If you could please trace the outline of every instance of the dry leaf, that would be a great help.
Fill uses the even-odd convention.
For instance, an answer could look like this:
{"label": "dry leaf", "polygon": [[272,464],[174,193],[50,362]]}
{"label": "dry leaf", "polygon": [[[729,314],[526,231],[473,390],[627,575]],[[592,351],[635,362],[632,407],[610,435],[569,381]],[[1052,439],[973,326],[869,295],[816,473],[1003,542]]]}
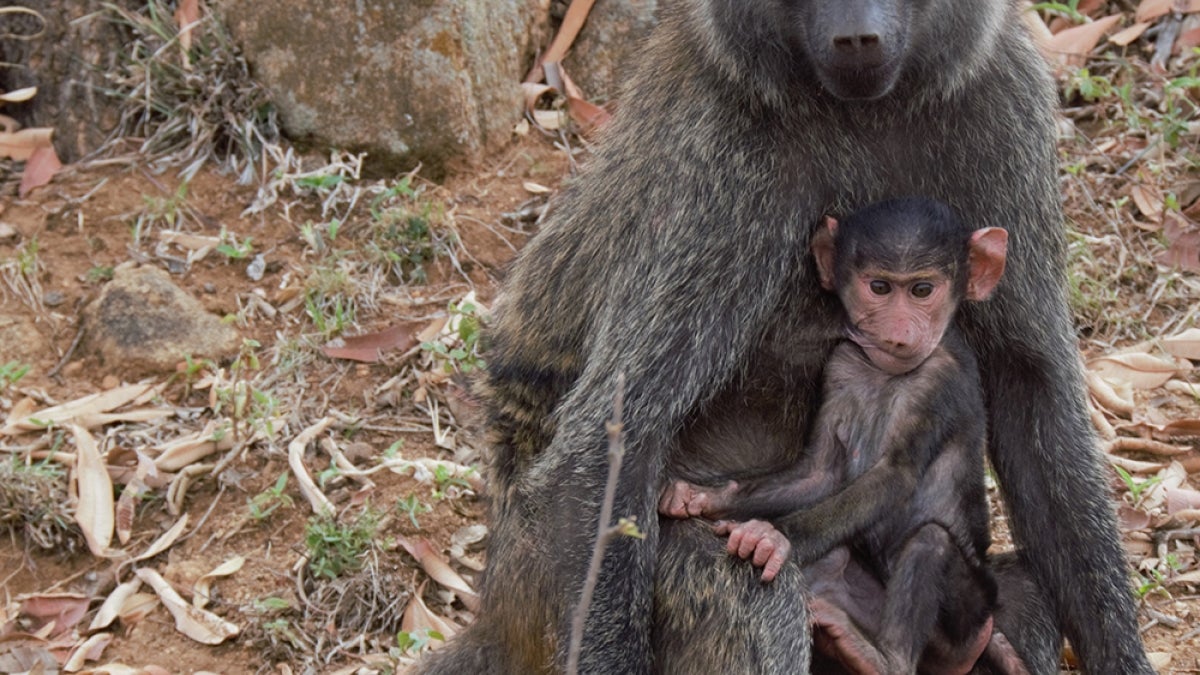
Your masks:
{"label": "dry leaf", "polygon": [[89,637],[75,648],[64,664],[63,670],[67,672],[76,672],[82,669],[86,661],[92,661],[99,660],[104,650],[113,640],[113,636],[108,633],[97,633]]}
{"label": "dry leaf", "polygon": [[134,593],[121,606],[118,613],[118,617],[124,626],[132,626],[144,619],[159,605],[160,601],[157,595],[150,593]]}
{"label": "dry leaf", "polygon": [[350,337],[340,338],[340,344],[331,343],[323,347],[322,351],[327,357],[344,359],[370,363],[378,362],[384,352],[394,351],[405,352],[418,344],[412,335],[424,324],[417,322],[405,322],[383,330]]}
{"label": "dry leaf", "polygon": [[[1180,11],[1187,13],[1200,11],[1200,0],[1143,0],[1136,11],[1135,18],[1137,22],[1147,22],[1165,15],[1173,11]],[[1178,2],[1180,7],[1175,7]]]}
{"label": "dry leaf", "polygon": [[45,632],[47,637],[61,635],[73,629],[87,612],[90,602],[90,597],[77,593],[41,593],[20,596],[16,598],[20,605],[20,613],[32,619],[32,632],[41,632],[48,628]]}
{"label": "dry leaf", "polygon": [[1146,656],[1153,669],[1160,672],[1164,671],[1172,663],[1172,654],[1167,652],[1147,652]]}
{"label": "dry leaf", "polygon": [[1052,36],[1045,44],[1045,49],[1058,56],[1059,60],[1063,62],[1079,62],[1094,49],[1103,35],[1120,21],[1121,15],[1113,15],[1064,30]]}
{"label": "dry leaf", "polygon": [[[424,630],[438,631],[447,640],[457,633],[459,629],[457,625],[431,611],[422,600],[424,585],[411,598],[403,614],[400,631],[412,633]],[[437,648],[440,644],[431,644],[431,648]]]}
{"label": "dry leaf", "polygon": [[1171,355],[1192,360],[1200,360],[1200,328],[1190,328],[1183,332],[1161,339],[1163,349]]}
{"label": "dry leaf", "polygon": [[115,527],[119,542],[124,546],[129,540],[136,511],[136,489],[131,485],[126,485],[117,502],[115,514],[116,518]]}
{"label": "dry leaf", "polygon": [[1164,201],[1160,191],[1154,187],[1138,184],[1131,187],[1131,196],[1140,213],[1149,220],[1156,222],[1161,220],[1164,208]]}
{"label": "dry leaf", "polygon": [[424,538],[419,538],[413,542],[401,536],[399,542],[406,551],[415,558],[429,576],[443,586],[455,593],[470,610],[477,611],[479,603],[478,595],[462,577],[450,567],[449,563],[440,556]]}
{"label": "dry leaf", "polygon": [[288,446],[288,460],[289,466],[296,477],[302,493],[309,502],[314,512],[319,516],[330,515],[335,512],[333,505],[318,487],[309,474],[303,462],[303,457],[306,446],[333,423],[333,418],[325,417],[299,434]]}
{"label": "dry leaf", "polygon": [[1109,37],[1109,42],[1121,46],[1126,46],[1130,44],[1140,37],[1151,24],[1148,22],[1138,22],[1128,27]]}
{"label": "dry leaf", "polygon": [[141,580],[136,578],[119,585],[111,592],[100,607],[88,628],[89,632],[98,630],[108,627],[119,615],[122,608],[128,599],[134,595],[141,586]]}
{"label": "dry leaf", "polygon": [[1170,211],[1165,214],[1164,222],[1163,235],[1169,243],[1168,249],[1155,258],[1158,262],[1187,271],[1200,271],[1200,228],[1180,214]]}
{"label": "dry leaf", "polygon": [[241,556],[234,556],[198,579],[193,587],[193,606],[202,609],[207,605],[211,596],[211,587],[214,581],[218,578],[232,575],[244,567],[245,558]]}
{"label": "dry leaf", "polygon": [[1165,491],[1165,501],[1168,515],[1175,515],[1184,511],[1189,511],[1200,509],[1200,491],[1182,485],[1181,487],[1169,488]]}
{"label": "dry leaf", "polygon": [[185,512],[173,526],[154,541],[145,552],[135,558],[134,561],[142,561],[157,555],[165,550],[175,543],[182,534],[188,522],[188,514]]}
{"label": "dry leaf", "polygon": [[36,95],[37,91],[37,87],[25,87],[0,94],[0,102],[12,103],[28,101]]}
{"label": "dry leaf", "polygon": [[594,3],[594,0],[574,0],[568,7],[558,31],[547,50],[543,53],[525,79],[525,82],[541,82],[544,76],[543,64],[549,62],[560,62],[567,53],[579,31],[582,27]]}
{"label": "dry leaf", "polygon": [[187,58],[186,53],[191,47],[191,33],[195,24],[200,18],[200,14],[198,0],[181,0],[174,16],[175,23],[179,28],[179,42],[185,54],[185,59]]}
{"label": "dry leaf", "polygon": [[3,429],[0,429],[0,435],[13,435],[28,431],[43,431],[47,425],[74,422],[82,426],[77,418],[86,418],[103,414],[125,405],[143,403],[158,395],[165,385],[153,385],[140,383],[115,388],[110,390],[85,396],[72,401],[33,412],[27,415],[19,417],[10,416]]}
{"label": "dry leaf", "polygon": [[211,454],[232,449],[234,441],[232,434],[222,433],[222,424],[215,420],[209,422],[202,431],[167,443],[159,448],[159,453],[153,462],[158,470],[168,472],[176,472]]}
{"label": "dry leaf", "polygon": [[522,184],[523,188],[528,192],[532,194],[550,194],[553,190],[550,188],[532,181],[524,181]]}
{"label": "dry leaf", "polygon": [[100,455],[93,437],[84,429],[74,424],[69,426],[75,438],[76,452],[76,464],[73,470],[74,479],[71,483],[77,504],[75,518],[85,536],[89,549],[95,556],[106,557],[110,551],[109,547],[114,529],[114,505],[112,484],[106,464]]}
{"label": "dry leaf", "polygon": [[9,158],[20,161],[29,159],[38,148],[49,147],[52,145],[53,128],[29,128],[16,131],[0,132],[0,158]]}
{"label": "dry leaf", "polygon": [[1193,437],[1200,436],[1200,419],[1189,418],[1185,419],[1174,420],[1159,428],[1158,433],[1168,436],[1177,437]]}
{"label": "dry leaf", "polygon": [[211,645],[218,644],[240,633],[239,627],[208,611],[196,608],[186,602],[159,573],[149,568],[136,569],[137,576],[152,587],[175,620],[176,629],[195,641]]}
{"label": "dry leaf", "polygon": [[35,149],[27,160],[18,189],[18,195],[24,197],[32,190],[45,185],[62,169],[63,165],[52,145],[46,145]]}
{"label": "dry leaf", "polygon": [[1101,357],[1091,360],[1087,365],[1089,370],[1112,384],[1128,384],[1136,389],[1152,389],[1160,386],[1180,372],[1181,366],[1173,360],[1164,359],[1144,353],[1129,353]]}
{"label": "dry leaf", "polygon": [[1118,517],[1121,528],[1126,531],[1133,530],[1141,530],[1149,527],[1151,520],[1150,515],[1144,511],[1133,507],[1123,503],[1118,509]]}

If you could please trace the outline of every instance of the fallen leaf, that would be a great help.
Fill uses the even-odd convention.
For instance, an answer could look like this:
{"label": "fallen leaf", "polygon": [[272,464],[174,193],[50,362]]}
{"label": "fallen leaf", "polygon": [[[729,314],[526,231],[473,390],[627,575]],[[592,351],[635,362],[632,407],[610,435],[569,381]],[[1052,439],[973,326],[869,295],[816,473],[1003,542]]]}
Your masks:
{"label": "fallen leaf", "polygon": [[1100,357],[1089,361],[1087,365],[1089,370],[1112,384],[1128,384],[1136,389],[1152,389],[1160,386],[1177,374],[1180,370],[1180,365],[1173,360],[1164,359],[1145,353],[1129,353]]}
{"label": "fallen leaf", "polygon": [[73,424],[69,426],[75,438],[76,452],[76,464],[73,470],[72,491],[76,500],[75,518],[81,529],[90,550],[95,556],[106,557],[109,553],[109,548],[114,528],[114,505],[112,484],[106,464],[100,455],[93,437],[83,428]]}
{"label": "fallen leaf", "polygon": [[1193,437],[1200,436],[1200,419],[1192,418],[1175,420],[1170,422],[1158,429],[1159,433],[1169,436],[1178,437]]}
{"label": "fallen leaf", "polygon": [[12,103],[28,101],[36,95],[37,91],[37,87],[25,87],[0,94],[0,102]]}
{"label": "fallen leaf", "polygon": [[1164,350],[1171,355],[1192,360],[1200,360],[1200,328],[1190,328],[1180,333],[1162,339],[1162,345]]}
{"label": "fallen leaf", "polygon": [[134,561],[143,561],[161,553],[175,543],[182,534],[188,522],[188,514],[184,513],[175,524],[154,541],[145,552],[135,558]]}
{"label": "fallen leaf", "polygon": [[75,593],[42,593],[20,596],[16,598],[20,605],[20,613],[32,619],[33,632],[39,632],[48,627],[47,637],[61,635],[73,629],[87,612],[91,599],[86,595]]}
{"label": "fallen leaf", "polygon": [[1089,392],[1100,406],[1116,414],[1126,417],[1131,415],[1135,406],[1132,396],[1132,388],[1126,384],[1118,388],[1095,373],[1090,371],[1085,371],[1085,379]]}
{"label": "fallen leaf", "polygon": [[[447,640],[458,632],[457,625],[431,611],[422,600],[424,585],[418,591],[412,595],[403,615],[400,630],[405,632],[412,633],[424,630],[438,631]],[[431,644],[431,649],[441,645]]]}
{"label": "fallen leaf", "polygon": [[1131,187],[1131,196],[1140,213],[1148,219],[1157,222],[1161,220],[1164,208],[1164,200],[1159,189],[1149,186],[1138,184]]}
{"label": "fallen leaf", "polygon": [[1109,37],[1109,42],[1121,46],[1127,46],[1133,42],[1144,33],[1151,24],[1150,22],[1138,22],[1124,29]]}
{"label": "fallen leaf", "polygon": [[1179,487],[1177,488],[1171,488],[1166,490],[1166,500],[1167,514],[1174,515],[1182,511],[1200,509],[1200,491],[1187,487]]}
{"label": "fallen leaf", "polygon": [[137,490],[130,485],[126,485],[117,501],[115,515],[116,519],[115,526],[119,542],[124,545],[129,541],[135,515]]}
{"label": "fallen leaf", "polygon": [[142,584],[141,580],[136,578],[119,585],[111,592],[100,607],[88,628],[89,632],[96,631],[107,627],[118,618],[120,611],[127,600],[135,594]]}
{"label": "fallen leaf", "polygon": [[212,645],[218,644],[238,634],[241,630],[238,626],[206,610],[196,608],[186,602],[157,571],[149,568],[136,569],[136,575],[153,588],[166,608],[174,616],[176,629],[190,638],[200,643]]}
{"label": "fallen leaf", "polygon": [[245,558],[241,556],[234,556],[198,579],[193,587],[193,606],[202,609],[207,605],[211,596],[211,586],[216,579],[234,574],[244,566]]}
{"label": "fallen leaf", "polygon": [[1081,25],[1066,29],[1052,36],[1045,44],[1045,49],[1058,56],[1059,60],[1065,62],[1078,62],[1095,48],[1102,36],[1121,20],[1121,15],[1112,15]]}
{"label": "fallen leaf", "polygon": [[374,363],[379,361],[383,352],[392,351],[405,352],[417,344],[412,334],[424,324],[417,322],[405,322],[380,331],[342,338],[339,344],[330,343],[323,347],[322,351],[327,357]]}
{"label": "fallen leaf", "polygon": [[1163,234],[1168,242],[1168,249],[1155,257],[1158,262],[1187,271],[1200,271],[1200,229],[1190,222],[1172,212],[1168,212]]}
{"label": "fallen leaf", "polygon": [[532,194],[550,194],[553,190],[548,187],[532,181],[524,181],[522,184],[523,188],[528,192]]}
{"label": "fallen leaf", "polygon": [[1143,0],[1136,10],[1135,19],[1139,22],[1148,22],[1174,11],[1179,11],[1183,13],[1200,12],[1200,0]]}
{"label": "fallen leaf", "polygon": [[547,62],[560,62],[566,55],[587,18],[595,0],[574,0],[568,7],[558,31],[552,41],[550,45],[537,61],[525,79],[526,82],[540,82],[544,75],[543,64]]}
{"label": "fallen leaf", "polygon": [[34,189],[45,185],[64,167],[51,144],[34,149],[26,162],[18,190],[18,195],[23,197]]}
{"label": "fallen leaf", "polygon": [[234,442],[232,434],[222,433],[222,424],[215,420],[209,422],[203,430],[185,437],[166,443],[159,448],[154,463],[158,471],[176,472],[214,453],[231,449]]}
{"label": "fallen leaf", "polygon": [[478,595],[462,577],[450,567],[449,563],[436,552],[426,539],[420,537],[414,542],[401,536],[399,543],[422,567],[429,576],[443,586],[455,593],[470,610],[477,611],[479,604]]}
{"label": "fallen leaf", "polygon": [[197,0],[181,0],[174,16],[175,23],[179,28],[179,41],[181,46],[185,53],[191,48],[191,34],[195,24],[200,18],[199,4]]}
{"label": "fallen leaf", "polygon": [[1167,668],[1172,662],[1172,654],[1167,652],[1147,652],[1146,656],[1152,668],[1157,671],[1161,672]]}
{"label": "fallen leaf", "polygon": [[85,396],[78,399],[20,416],[10,416],[5,425],[0,431],[0,435],[13,435],[29,431],[44,431],[47,425],[75,422],[80,426],[78,418],[93,417],[116,409],[128,404],[138,405],[158,396],[165,385],[154,385],[139,383]]}
{"label": "fallen leaf", "polygon": [[1133,507],[1123,503],[1118,509],[1118,517],[1122,530],[1141,530],[1146,528],[1150,525],[1151,521],[1150,515],[1144,511]]}
{"label": "fallen leaf", "polygon": [[30,128],[17,131],[0,132],[0,158],[9,158],[20,161],[29,159],[38,148],[51,146],[53,132],[53,128]]}
{"label": "fallen leaf", "polygon": [[118,617],[124,626],[132,626],[144,619],[159,605],[160,599],[156,594],[148,593],[134,593],[122,604],[118,613]]}
{"label": "fallen leaf", "polygon": [[90,636],[76,647],[64,663],[63,670],[67,672],[76,672],[82,669],[86,661],[97,661],[103,654],[104,649],[113,641],[113,635],[108,633],[98,633]]}
{"label": "fallen leaf", "polygon": [[288,446],[288,464],[296,478],[302,493],[309,502],[315,514],[319,516],[330,515],[335,512],[334,506],[314,482],[303,462],[303,457],[306,446],[333,423],[333,418],[325,417],[319,421],[301,432]]}

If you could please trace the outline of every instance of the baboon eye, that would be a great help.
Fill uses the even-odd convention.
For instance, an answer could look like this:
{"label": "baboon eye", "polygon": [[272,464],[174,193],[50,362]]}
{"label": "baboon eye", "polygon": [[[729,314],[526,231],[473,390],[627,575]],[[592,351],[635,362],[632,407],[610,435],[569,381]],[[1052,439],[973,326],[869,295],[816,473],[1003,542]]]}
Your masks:
{"label": "baboon eye", "polygon": [[920,282],[913,285],[911,289],[911,294],[917,298],[925,298],[931,295],[934,289],[933,284],[928,282]]}
{"label": "baboon eye", "polygon": [[885,295],[891,292],[892,288],[891,284],[889,282],[881,280],[872,280],[869,286],[872,293],[876,295]]}

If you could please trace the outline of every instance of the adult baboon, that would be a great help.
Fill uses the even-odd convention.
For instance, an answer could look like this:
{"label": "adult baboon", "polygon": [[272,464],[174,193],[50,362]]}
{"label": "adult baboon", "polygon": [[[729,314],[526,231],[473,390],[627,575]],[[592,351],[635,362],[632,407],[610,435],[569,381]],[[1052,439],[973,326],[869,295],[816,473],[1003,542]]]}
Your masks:
{"label": "adult baboon", "polygon": [[[807,429],[817,407],[822,366],[839,331],[837,302],[818,290],[808,252],[809,234],[824,214],[839,216],[880,199],[915,193],[941,199],[976,227],[1003,227],[1010,233],[1008,270],[991,302],[961,311],[957,322],[979,359],[989,418],[989,452],[1011,510],[1012,526],[1030,576],[1042,582],[1059,622],[1089,673],[1152,673],[1140,643],[1106,479],[1085,414],[1081,374],[1064,289],[1065,248],[1057,188],[1053,89],[1012,0],[678,0],[665,8],[622,100],[622,106],[586,170],[564,191],[512,270],[491,335],[488,383],[497,441],[492,469],[492,531],[481,613],[475,626],[423,666],[426,672],[528,673],[555,670],[565,662],[570,618],[587,570],[606,469],[605,421],[619,372],[625,374],[625,459],[615,513],[638,518],[646,539],[622,538],[608,549],[587,623],[581,662],[585,672],[794,672],[808,662],[810,641],[800,572],[790,563],[771,584],[761,584],[752,566],[730,560],[705,524],[656,518],[657,494],[668,476],[700,483],[762,467],[794,463],[805,437],[760,444],[764,451],[737,456],[679,452],[722,409],[742,410],[747,435]],[[767,449],[796,448],[780,458]]]}

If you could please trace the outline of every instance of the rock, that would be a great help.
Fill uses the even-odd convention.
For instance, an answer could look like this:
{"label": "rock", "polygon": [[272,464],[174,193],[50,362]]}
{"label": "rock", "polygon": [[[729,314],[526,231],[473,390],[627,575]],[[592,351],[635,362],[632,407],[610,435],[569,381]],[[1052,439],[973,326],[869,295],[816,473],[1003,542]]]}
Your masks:
{"label": "rock", "polygon": [[294,140],[320,147],[368,153],[366,168],[372,174],[396,174],[422,163],[424,175],[437,179],[444,175],[448,164],[479,160],[486,151],[508,140],[523,111],[520,82],[537,46],[543,45],[549,0],[358,0],[352,3],[321,0],[283,0],[275,3],[252,0],[218,0],[218,12],[242,48],[256,78],[270,90],[286,133]]}
{"label": "rock", "polygon": [[588,100],[603,102],[615,99],[638,53],[641,41],[656,23],[655,15],[659,4],[658,0],[604,0],[594,4],[563,65],[570,77],[581,88]]}
{"label": "rock", "polygon": [[83,317],[85,338],[82,348],[98,358],[106,368],[119,368],[123,374],[131,371],[140,372],[170,371],[186,357],[218,359],[236,353],[242,343],[236,330],[205,310],[201,304],[174,284],[167,273],[157,268],[126,263],[115,270],[113,280],[105,285],[97,299],[85,308]]}

